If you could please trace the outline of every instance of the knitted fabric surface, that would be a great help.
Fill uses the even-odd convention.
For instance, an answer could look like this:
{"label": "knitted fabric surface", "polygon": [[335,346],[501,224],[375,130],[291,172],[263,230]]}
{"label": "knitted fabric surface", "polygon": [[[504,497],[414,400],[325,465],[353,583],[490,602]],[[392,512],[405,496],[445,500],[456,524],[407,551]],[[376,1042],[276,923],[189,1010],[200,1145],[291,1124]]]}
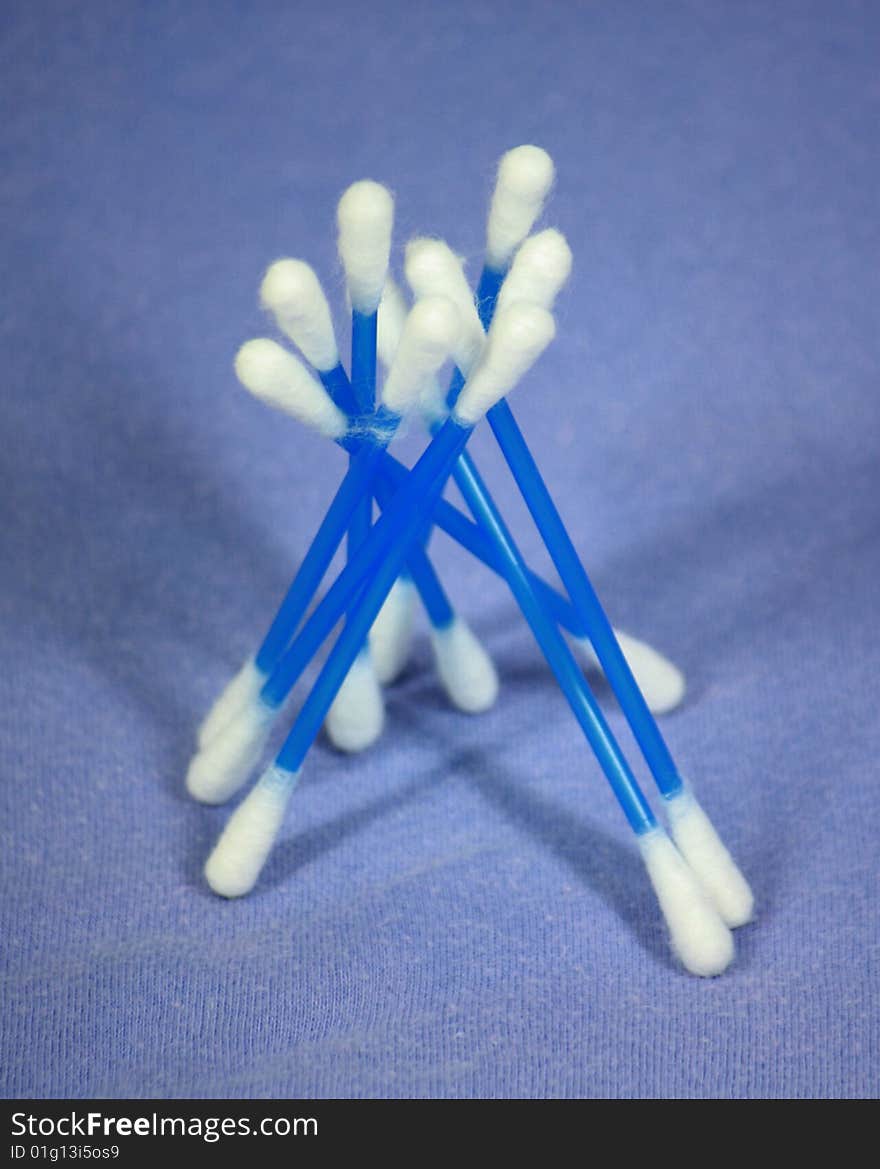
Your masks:
{"label": "knitted fabric surface", "polygon": [[[0,767],[3,773],[0,1088],[10,1096],[697,1096],[875,1096],[880,1089],[880,927],[878,923],[880,478],[878,133],[880,12],[864,4],[781,3],[449,4],[75,4],[44,0],[8,17],[0,41],[6,115],[0,148],[5,268],[0,314],[6,356],[0,458]],[[661,725],[670,747],[754,887],[757,919],[737,933],[737,960],[720,979],[693,980],[674,963],[631,835],[508,590],[439,533],[429,547],[457,608],[493,656],[502,686],[493,710],[472,717],[450,708],[435,677],[424,624],[403,677],[388,690],[385,734],[366,754],[346,757],[319,740],[258,889],[233,904],[211,895],[201,870],[228,812],[195,805],[182,786],[199,719],[262,634],[345,469],[345,458],[319,437],[260,407],[237,386],[231,362],[239,345],[269,328],[256,299],[262,272],[279,256],[302,256],[322,277],[346,348],[344,295],[334,238],[335,201],[351,181],[368,176],[393,188],[398,213],[391,272],[400,280],[404,239],[429,232],[449,240],[477,277],[495,161],[520,141],[547,147],[560,175],[543,221],[564,230],[574,254],[573,278],[557,303],[558,337],[511,403],[613,623],[656,646],[686,672],[687,698]],[[530,564],[554,577],[486,427],[470,444]],[[607,685],[595,686],[614,733],[631,745]],[[424,440],[414,432],[396,453],[411,460]]]}

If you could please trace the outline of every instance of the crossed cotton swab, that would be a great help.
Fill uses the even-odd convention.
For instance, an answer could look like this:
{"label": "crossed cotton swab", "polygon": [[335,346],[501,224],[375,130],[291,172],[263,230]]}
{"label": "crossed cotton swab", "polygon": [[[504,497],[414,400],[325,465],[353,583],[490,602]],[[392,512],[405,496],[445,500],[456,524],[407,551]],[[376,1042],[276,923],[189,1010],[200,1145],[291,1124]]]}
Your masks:
{"label": "crossed cotton swab", "polygon": [[[754,907],[751,890],[693,793],[684,784],[661,733],[643,697],[508,404],[503,399],[487,414],[490,426],[577,612],[581,615],[590,640],[665,802],[675,842],[709,893],[722,916],[733,927],[749,921]],[[497,303],[502,306],[531,301],[550,309],[570,267],[570,256],[562,238],[546,232],[525,242],[510,267],[518,225],[529,222],[535,202],[524,177],[514,192],[512,183],[500,201],[504,211],[500,228],[493,214],[504,186],[500,176],[488,223],[487,262],[477,290],[478,313],[457,258],[439,241],[418,241],[408,247],[407,276],[416,294],[446,295],[457,305],[467,328],[474,329],[490,323]],[[460,379],[454,379],[448,400],[453,406]],[[517,211],[517,192],[524,192],[522,211]],[[502,160],[501,172],[509,165],[510,154]],[[475,497],[465,497],[472,511]],[[541,186],[539,175],[532,186]]]}
{"label": "crossed cotton swab", "polygon": [[[270,850],[304,760],[329,707],[424,523],[424,510],[442,490],[450,470],[480,419],[497,399],[512,388],[547,345],[555,332],[552,317],[537,306],[515,306],[499,315],[481,361],[452,414],[432,438],[405,482],[273,671],[260,696],[270,718],[301,673],[302,669],[347,607],[348,619],[276,760],[231,817],[204,869],[211,888],[226,896],[239,896],[251,890]],[[438,299],[431,305],[436,311],[432,320],[410,313],[411,331],[419,336],[419,346],[401,345],[403,359],[391,369],[383,391],[383,425],[395,430],[401,411],[411,405],[410,394],[413,383],[419,380],[409,363],[414,357],[425,374],[439,367],[439,349],[451,350],[455,342],[445,327],[450,320],[459,321],[450,304]],[[252,370],[239,370],[252,384]]]}
{"label": "crossed cotton swab", "polygon": [[[585,680],[553,621],[548,617],[532,587],[526,567],[498,512],[487,503],[477,517],[490,532],[505,564],[506,577],[603,768],[635,834],[677,950],[686,966],[697,974],[716,974],[726,967],[733,955],[732,937],[682,858],[659,826],[591,696]],[[270,849],[301,766],[325,711],[357,651],[357,639],[378,610],[423,519],[418,506],[443,489],[443,478],[436,478],[430,493],[418,498],[427,457],[449,431],[449,420],[437,432],[425,454],[360,551],[365,553],[391,515],[398,515],[408,499],[411,517],[398,539],[385,554],[362,595],[278,758],[232,817],[206,867],[206,876],[215,892],[236,897],[251,890]],[[517,334],[505,325],[538,322],[548,315],[535,306],[516,304],[500,312],[485,355],[455,408],[454,420],[459,424],[477,421],[467,387],[478,382],[481,370],[494,370],[494,381],[504,384]],[[355,556],[274,672],[262,695],[279,705],[316,647],[317,634],[338,618],[339,603],[331,603],[342,582],[360,566]],[[400,409],[392,393],[397,386],[390,374],[383,397],[386,409]],[[446,456],[447,474],[463,446],[463,442]],[[310,628],[320,623],[322,610],[329,610],[322,627],[310,638]]]}

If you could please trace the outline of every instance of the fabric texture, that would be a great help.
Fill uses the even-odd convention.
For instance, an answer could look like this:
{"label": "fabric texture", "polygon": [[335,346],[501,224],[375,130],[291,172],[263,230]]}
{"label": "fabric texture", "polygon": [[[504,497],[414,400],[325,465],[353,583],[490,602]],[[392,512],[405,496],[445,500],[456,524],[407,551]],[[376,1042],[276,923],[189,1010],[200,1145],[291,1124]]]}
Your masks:
{"label": "fabric texture", "polygon": [[[68,3],[43,1],[7,10],[0,42],[4,379],[0,403],[0,769],[3,777],[1,1090],[8,1096],[868,1096],[880,1090],[880,933],[877,910],[880,511],[879,8],[861,2],[469,3]],[[677,761],[756,890],[757,921],[737,934],[736,964],[717,981],[689,978],[672,959],[639,854],[596,764],[504,586],[438,534],[430,547],[455,604],[494,656],[502,683],[496,707],[474,718],[450,709],[434,676],[424,624],[408,669],[389,693],[386,733],[366,755],[346,758],[321,741],[311,754],[276,850],[254,895],[228,904],[208,892],[200,870],[229,812],[190,801],[182,786],[199,719],[259,639],[344,470],[343,453],[251,400],[235,383],[231,359],[243,340],[272,331],[256,300],[264,269],[281,255],[300,256],[317,267],[347,346],[343,284],[335,249],[335,202],[348,183],[365,176],[390,184],[398,206],[392,269],[400,279],[404,240],[419,232],[446,237],[477,276],[496,160],[520,141],[542,144],[556,160],[559,180],[544,220],[567,233],[576,265],[558,307],[558,337],[511,402],[614,624],[656,645],[687,672],[687,701],[661,724]],[[552,572],[485,425],[471,447],[531,564]],[[596,685],[612,728],[636,758],[607,686]],[[398,448],[410,460],[424,441],[413,429]]]}

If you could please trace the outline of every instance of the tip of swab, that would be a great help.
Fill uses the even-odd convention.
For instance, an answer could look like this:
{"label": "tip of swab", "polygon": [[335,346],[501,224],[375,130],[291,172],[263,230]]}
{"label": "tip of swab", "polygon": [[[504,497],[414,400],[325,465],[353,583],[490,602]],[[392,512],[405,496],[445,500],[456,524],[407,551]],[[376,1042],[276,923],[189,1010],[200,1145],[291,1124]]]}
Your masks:
{"label": "tip of swab", "polygon": [[431,639],[438,674],[449,699],[457,709],[467,713],[481,713],[491,708],[496,700],[499,688],[498,676],[493,663],[486,650],[463,619],[455,617],[451,623],[442,629],[431,629]]}
{"label": "tip of swab", "polygon": [[320,384],[295,356],[270,339],[260,338],[246,342],[235,357],[235,372],[246,389],[267,404],[286,413],[328,437],[340,438],[347,429],[347,420]]}
{"label": "tip of swab", "polygon": [[501,307],[519,300],[524,300],[538,304],[548,310],[552,309],[557,296],[569,277],[572,265],[572,254],[564,235],[552,227],[527,238],[517,251],[510,269],[500,289],[497,305]]}
{"label": "tip of swab", "polygon": [[399,415],[407,413],[416,403],[424,387],[431,381],[453,351],[461,332],[460,316],[452,301],[443,296],[431,296],[417,302],[408,314],[392,365],[388,373],[382,392],[382,400],[387,409]]}
{"label": "tip of swab", "polygon": [[205,746],[242,708],[256,699],[267,677],[256,666],[252,658],[248,658],[239,670],[227,684],[200,725],[197,732],[197,741],[200,748]]}
{"label": "tip of swab", "polygon": [[729,965],[735,954],[733,937],[691,869],[663,830],[657,828],[638,838],[645,865],[670,933],[673,948],[688,971],[702,977],[712,977],[721,974]]}
{"label": "tip of swab", "polygon": [[[616,629],[615,636],[639,688],[651,712],[660,715],[669,713],[682,703],[686,690],[686,682],[683,674],[674,664],[649,645]],[[589,638],[578,639],[582,654],[590,666],[602,669]]]}
{"label": "tip of swab", "polygon": [[407,280],[417,300],[432,296],[443,296],[452,301],[461,315],[461,336],[455,362],[467,374],[483,350],[484,333],[474,301],[473,294],[464,272],[461,260],[443,240],[421,237],[408,242],[405,255],[405,269]]}
{"label": "tip of swab", "polygon": [[500,161],[497,180],[490,207],[487,230],[487,265],[496,270],[503,272],[516,249],[529,232],[540,213],[554,180],[555,170],[552,160],[544,149],[531,145],[522,145],[506,153]]}
{"label": "tip of swab", "polygon": [[265,772],[256,786],[233,813],[205,865],[204,874],[211,889],[220,896],[231,898],[243,896],[252,890],[270,852],[282,823],[288,799],[296,781],[297,775],[272,766]]}
{"label": "tip of swab", "polygon": [[312,365],[321,372],[333,369],[340,360],[328,304],[315,271],[306,262],[295,259],[282,259],[271,265],[265,275],[260,288],[260,299],[263,307],[273,314],[279,327],[297,346]]}
{"label": "tip of swab", "polygon": [[345,271],[353,308],[360,313],[368,314],[374,312],[379,304],[388,268],[394,212],[393,197],[386,187],[370,180],[362,180],[350,186],[340,199],[337,210],[338,236],[338,249]]}
{"label": "tip of swab", "polygon": [[398,348],[409,309],[402,290],[391,278],[387,278],[383,290],[377,317],[377,356],[386,370],[391,367]]}
{"label": "tip of swab", "polygon": [[409,654],[414,617],[416,593],[412,581],[408,578],[399,578],[392,587],[372,627],[369,637],[370,654],[377,680],[383,685],[388,685],[397,679],[404,668]]}
{"label": "tip of swab", "polygon": [[476,368],[465,385],[454,411],[457,418],[465,425],[474,425],[503,397],[511,390],[534,363],[555,335],[555,323],[552,316],[540,306],[522,302],[518,302],[499,311],[496,315],[489,333],[486,348]]}
{"label": "tip of swab", "polygon": [[329,739],[338,750],[348,753],[354,753],[364,750],[375,743],[380,736],[384,725],[384,702],[382,693],[368,652],[361,652],[355,660],[326,716],[325,729]]}
{"label": "tip of swab", "polygon": [[244,785],[258,763],[267,741],[273,718],[274,712],[257,699],[239,708],[236,714],[219,729],[192,759],[186,777],[186,789],[192,797],[202,803],[219,804],[226,802]]}
{"label": "tip of swab", "polygon": [[718,835],[709,818],[691,792],[686,791],[666,801],[671,833],[677,847],[706,890],[727,925],[734,928],[743,925],[753,919],[754,899],[751,888]]}

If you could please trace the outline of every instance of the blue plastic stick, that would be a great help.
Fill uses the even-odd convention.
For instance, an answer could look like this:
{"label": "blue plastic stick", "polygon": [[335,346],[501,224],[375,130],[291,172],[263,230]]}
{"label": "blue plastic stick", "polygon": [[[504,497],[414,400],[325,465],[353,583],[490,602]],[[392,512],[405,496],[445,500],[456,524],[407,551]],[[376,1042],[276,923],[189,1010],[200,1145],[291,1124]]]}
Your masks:
{"label": "blue plastic stick", "polygon": [[[351,385],[353,403],[358,413],[364,415],[373,412],[375,398],[377,313],[364,314],[355,310],[352,314]],[[355,511],[349,530],[348,548],[349,558],[363,541],[370,529],[372,509],[372,496],[366,493]]]}
{"label": "blue plastic stick", "polygon": [[[583,621],[594,649],[659,789],[665,797],[671,797],[682,791],[683,783],[668,748],[625,659],[606,615],[592,586],[508,403],[502,399],[488,413],[488,421],[572,602]],[[504,274],[484,267],[476,295],[478,310],[485,328],[491,320]]]}

